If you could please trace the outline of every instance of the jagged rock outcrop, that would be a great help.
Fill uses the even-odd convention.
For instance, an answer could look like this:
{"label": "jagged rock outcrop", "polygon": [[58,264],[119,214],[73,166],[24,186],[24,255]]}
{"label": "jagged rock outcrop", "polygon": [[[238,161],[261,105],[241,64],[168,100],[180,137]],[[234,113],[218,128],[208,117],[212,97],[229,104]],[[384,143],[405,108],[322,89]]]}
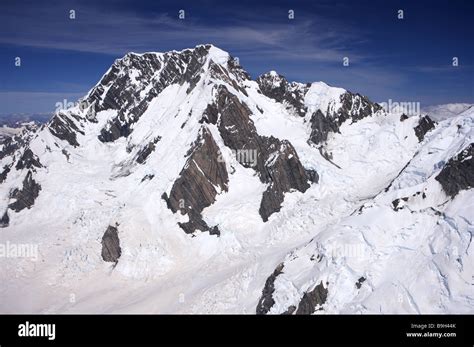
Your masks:
{"label": "jagged rock outcrop", "polygon": [[159,141],[162,137],[158,136],[147,144],[137,153],[137,157],[136,160],[139,164],[143,164],[151,153],[155,150],[155,146]]}
{"label": "jagged rock outcrop", "polygon": [[84,133],[76,124],[71,118],[71,116],[63,113],[56,113],[47,125],[52,135],[58,138],[67,142],[72,146],[76,147],[80,146],[77,140],[77,133],[84,135]]}
{"label": "jagged rock outcrop", "polygon": [[25,141],[23,139],[20,135],[15,135],[4,140],[1,146],[0,155],[0,160],[5,158],[6,157],[11,155],[20,148],[25,145]]}
{"label": "jagged rock outcrop", "polygon": [[409,118],[404,112],[400,117],[400,121],[402,122],[408,119]]}
{"label": "jagged rock outcrop", "polygon": [[454,197],[462,190],[471,189],[474,185],[474,144],[471,143],[457,155],[450,159],[435,179],[441,184],[443,189],[449,196]]}
{"label": "jagged rock outcrop", "polygon": [[421,118],[418,124],[414,129],[416,135],[420,143],[424,138],[425,134],[434,128],[436,124],[429,116],[425,116]]}
{"label": "jagged rock outcrop", "polygon": [[342,107],[338,110],[339,120],[339,124],[341,124],[350,118],[354,122],[361,120],[372,115],[383,108],[383,107],[376,103],[371,102],[367,97],[362,95],[358,93],[354,94],[350,92],[343,93],[341,96]]}
{"label": "jagged rock outcrop", "polygon": [[21,170],[25,168],[30,169],[34,168],[33,167],[39,168],[43,167],[39,160],[39,158],[30,150],[32,149],[27,148],[24,152],[20,159],[18,161],[15,167],[17,170]]}
{"label": "jagged rock outcrop", "polygon": [[31,170],[30,172],[29,170],[23,181],[23,185],[21,189],[16,188],[12,191],[10,195],[10,199],[16,199],[16,201],[9,204],[9,208],[16,212],[20,212],[22,210],[26,208],[31,208],[35,201],[38,196],[42,186],[33,179]]}
{"label": "jagged rock outcrop", "polygon": [[305,292],[299,304],[295,314],[300,315],[306,315],[313,314],[316,310],[316,309],[320,310],[322,305],[326,302],[328,293],[328,289],[324,287],[322,280],[320,284],[316,285],[314,289],[308,292]]}
{"label": "jagged rock outcrop", "polygon": [[427,198],[426,197],[426,193],[421,191],[418,191],[410,196],[407,196],[399,198],[398,198],[392,201],[392,208],[395,212],[396,211],[402,210],[405,206],[412,204],[411,203],[416,201],[420,197],[423,199]]}
{"label": "jagged rock outcrop", "polygon": [[294,189],[304,193],[310,187],[309,178],[306,171],[302,165],[294,148],[288,141],[282,141],[274,153],[272,152],[266,161],[267,168],[267,172],[270,178],[268,188],[263,194],[259,212],[265,222],[274,213],[280,211],[281,205],[284,200],[284,194]]}
{"label": "jagged rock outcrop", "polygon": [[355,283],[357,289],[359,289],[363,286],[362,285],[366,280],[366,278],[364,277],[360,277],[356,283],[356,285]]}
{"label": "jagged rock outcrop", "polygon": [[0,228],[3,228],[8,227],[10,219],[9,220],[8,210],[6,210],[3,215],[1,219],[0,220]]}
{"label": "jagged rock outcrop", "polygon": [[280,75],[273,71],[259,76],[256,80],[262,93],[266,96],[272,98],[278,102],[286,104],[291,109],[299,116],[304,117],[307,111],[307,108],[304,103],[304,95],[307,90],[308,86],[307,84],[304,89],[300,83],[289,83],[284,76]]}
{"label": "jagged rock outcrop", "polygon": [[319,181],[319,176],[316,170],[312,169],[306,169],[306,174],[310,182],[314,183],[318,183]]}
{"label": "jagged rock outcrop", "polygon": [[113,226],[108,226],[102,238],[102,250],[101,254],[104,261],[108,262],[112,262],[116,264],[121,255],[121,251],[120,242],[118,235],[118,229]]}
{"label": "jagged rock outcrop", "polygon": [[7,165],[6,164],[3,168],[2,172],[0,174],[0,184],[4,182],[6,179],[8,175],[8,174],[11,170],[11,166]]}
{"label": "jagged rock outcrop", "polygon": [[339,108],[331,112],[330,108],[336,101],[330,103],[327,110],[316,110],[312,115],[310,119],[311,127],[311,132],[309,142],[316,144],[324,143],[327,139],[330,132],[335,133],[339,132],[340,126],[349,119],[353,122],[356,122],[362,119],[370,116],[382,109],[380,105],[372,102],[366,97],[362,95],[349,92],[345,92],[340,95],[338,102],[342,105]]}
{"label": "jagged rock outcrop", "polygon": [[[129,53],[122,59],[117,60],[109,71],[91,92],[87,100],[88,104],[93,104],[95,108],[95,113],[109,109],[118,110],[118,115],[102,129],[98,139],[103,142],[111,142],[121,137],[127,137],[133,130],[133,126],[146,110],[151,100],[158,95],[169,85],[189,83],[188,93],[194,88],[201,78],[201,73],[211,46],[207,45],[179,52],[169,52],[162,55],[153,53],[137,54]],[[160,75],[156,75],[156,71],[160,71]]]}
{"label": "jagged rock outcrop", "polygon": [[14,166],[17,170],[21,170],[25,168],[32,169],[35,171],[34,167],[41,168],[42,166],[37,155],[33,153],[29,146],[30,141],[36,136],[37,132],[44,128],[42,124],[41,128],[34,124],[28,124],[22,125],[21,129],[14,135],[3,139],[2,143],[0,143],[0,161],[3,161],[3,170],[0,176],[0,183],[4,181],[11,170]]}
{"label": "jagged rock outcrop", "polygon": [[163,197],[166,201],[168,206],[174,213],[178,212],[189,217],[189,221],[184,223],[179,223],[180,227],[187,233],[192,233],[197,230],[208,231],[212,234],[220,234],[217,227],[210,227],[202,220],[201,213],[203,209],[209,206],[215,201],[216,195],[222,191],[228,191],[228,176],[225,161],[221,158],[219,148],[213,138],[209,130],[204,126],[201,131],[200,135],[190,151],[188,159],[178,178],[174,183],[169,195],[164,194]]}
{"label": "jagged rock outcrop", "polygon": [[338,132],[339,126],[332,118],[325,116],[319,109],[313,113],[310,120],[311,126],[311,133],[309,139],[309,141],[315,144],[318,144],[326,141],[330,132]]}
{"label": "jagged rock outcrop", "polygon": [[152,180],[154,178],[154,174],[148,174],[144,176],[141,180],[141,182],[147,181],[148,180]]}
{"label": "jagged rock outcrop", "polygon": [[401,210],[404,206],[404,202],[406,202],[408,201],[408,197],[404,197],[402,198],[398,198],[392,201],[392,207],[394,211],[397,211]]}
{"label": "jagged rock outcrop", "polygon": [[276,279],[283,271],[284,266],[282,262],[277,267],[271,275],[267,279],[264,287],[262,291],[262,295],[257,305],[256,314],[267,314],[271,309],[275,303],[273,296],[274,291],[275,293],[275,288],[274,284]]}
{"label": "jagged rock outcrop", "polygon": [[[322,281],[311,290],[304,293],[298,305],[292,305],[285,311],[281,314],[288,315],[294,314],[305,315],[313,314],[317,309],[322,310],[321,306],[326,302],[328,293],[328,288],[324,286]],[[281,263],[267,279],[260,298],[256,308],[256,314],[268,314],[271,310],[275,303],[273,295],[275,291],[275,281],[279,275],[283,274],[284,263]]]}
{"label": "jagged rock outcrop", "polygon": [[[234,60],[231,57],[227,62],[227,66],[225,69],[221,64],[217,64],[211,61],[210,64],[209,69],[212,77],[219,81],[227,83],[233,87],[237,91],[241,93],[246,96],[248,96],[247,92],[243,86],[239,84],[245,80],[249,80],[250,76],[239,66],[235,64]],[[231,73],[235,76],[232,78],[230,74]],[[237,81],[235,78],[237,76]]]}
{"label": "jagged rock outcrop", "polygon": [[310,187],[308,181],[316,179],[313,172],[310,177],[302,165],[294,148],[289,141],[281,140],[271,137],[260,136],[257,132],[254,124],[250,117],[251,113],[248,107],[224,87],[220,87],[216,105],[212,107],[221,116],[218,120],[213,116],[207,119],[215,119],[222,137],[226,146],[236,151],[254,151],[256,159],[253,163],[241,162],[243,166],[252,168],[258,172],[261,182],[269,184],[267,189],[263,194],[259,211],[263,221],[267,221],[270,215],[280,210],[284,197],[284,193],[288,192],[293,189],[304,192]]}

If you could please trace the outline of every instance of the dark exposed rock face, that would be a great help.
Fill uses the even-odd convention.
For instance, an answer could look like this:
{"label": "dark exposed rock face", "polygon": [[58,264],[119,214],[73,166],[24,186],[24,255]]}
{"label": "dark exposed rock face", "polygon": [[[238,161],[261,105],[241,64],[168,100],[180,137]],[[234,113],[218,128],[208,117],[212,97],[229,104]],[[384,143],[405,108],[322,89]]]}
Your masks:
{"label": "dark exposed rock face", "polygon": [[312,291],[304,293],[304,294],[299,304],[295,314],[300,315],[307,315],[315,313],[316,308],[322,305],[326,302],[328,293],[328,289],[323,286],[322,280]]}
{"label": "dark exposed rock face", "polygon": [[211,61],[210,68],[211,76],[219,80],[227,83],[233,87],[236,90],[240,92],[246,96],[248,96],[247,91],[228,74],[230,70],[237,78],[239,82],[250,79],[250,76],[242,69],[238,66],[234,64],[231,58],[227,63],[227,69],[222,67],[220,64],[216,64]]}
{"label": "dark exposed rock face", "polygon": [[433,122],[429,116],[425,116],[420,119],[420,120],[418,124],[414,129],[416,135],[420,143],[423,139],[427,132],[434,128],[436,123],[434,121]]}
{"label": "dark exposed rock face", "polygon": [[38,168],[42,168],[42,164],[40,162],[38,157],[28,148],[29,149],[26,149],[21,157],[18,161],[15,167],[18,170],[25,169],[23,168],[31,169],[34,167]]}
{"label": "dark exposed rock face", "polygon": [[278,140],[274,138],[261,137],[257,134],[256,129],[250,117],[251,112],[245,104],[241,103],[237,97],[229,92],[225,87],[220,87],[216,107],[220,115],[218,122],[218,128],[226,146],[235,151],[256,151],[258,159],[255,166],[245,163],[240,163],[246,167],[251,167],[265,177],[265,181],[267,181],[268,174],[266,173],[265,164],[262,159],[263,153],[271,144],[276,145]]}
{"label": "dark exposed rock face", "polygon": [[9,172],[11,171],[10,166],[6,165],[3,168],[3,170],[0,174],[0,183],[3,183],[6,179],[8,175]]}
{"label": "dark exposed rock face", "polygon": [[[149,102],[168,86],[174,84],[183,84],[189,81],[188,93],[194,88],[201,78],[201,72],[206,60],[210,45],[198,47],[192,50],[186,50],[180,53],[171,52],[160,55],[150,53],[140,55],[128,54],[122,59],[116,61],[110,70],[103,78],[99,84],[90,94],[88,104],[95,104],[95,112],[110,109],[118,110],[117,116],[102,129],[98,139],[103,142],[112,142],[119,138],[128,136],[133,130],[133,125],[147,109]],[[151,84],[152,86],[143,98],[141,92]],[[132,78],[129,73],[130,69],[139,72]],[[155,76],[155,71],[161,71],[159,77]]]}
{"label": "dark exposed rock face", "polygon": [[141,164],[143,164],[151,153],[154,151],[156,143],[158,143],[161,138],[159,136],[150,142],[139,151],[137,155],[136,161]]}
{"label": "dark exposed rock face", "polygon": [[141,182],[143,182],[147,180],[152,180],[154,178],[154,174],[148,174],[146,175],[142,178]]}
{"label": "dark exposed rock face", "polygon": [[[291,306],[284,312],[281,314],[288,315],[294,314],[303,315],[313,314],[317,308],[321,310],[321,306],[327,301],[328,289],[324,287],[324,286],[321,280],[320,284],[316,285],[314,289],[305,293],[297,306]],[[284,265],[282,262],[267,279],[264,287],[262,291],[262,295],[257,305],[256,310],[256,314],[268,314],[273,306],[275,305],[275,301],[273,297],[275,290],[275,281],[278,276],[283,273]]]}
{"label": "dark exposed rock face", "polygon": [[14,153],[14,151],[18,149],[19,147],[15,141],[14,142],[13,138],[8,138],[4,140],[3,147],[0,151],[0,159],[2,159]]}
{"label": "dark exposed rock face", "polygon": [[[255,151],[257,159],[255,163],[240,163],[246,167],[251,167],[258,173],[261,181],[269,184],[263,195],[259,212],[265,222],[272,213],[279,211],[284,198],[284,193],[293,189],[304,192],[309,188],[310,177],[302,165],[294,148],[289,141],[258,135],[253,122],[250,117],[251,113],[248,107],[244,104],[234,95],[228,92],[225,87],[220,87],[216,104],[213,108],[218,110],[220,117],[217,121],[218,128],[226,146],[236,151]],[[312,174],[312,180],[316,176]]]}
{"label": "dark exposed rock face", "polygon": [[[20,134],[3,139],[2,148],[0,151],[0,160],[1,160],[7,157],[12,157],[12,163],[3,166],[0,172],[0,183],[2,183],[6,180],[9,173],[14,165],[17,170],[20,170],[26,168],[35,171],[34,167],[38,168],[43,167],[38,158],[28,147],[29,142],[38,129],[36,126],[25,127]],[[19,153],[20,149],[25,149],[23,153]]]}
{"label": "dark exposed rock face", "polygon": [[69,163],[70,156],[69,152],[67,150],[63,149],[62,148],[61,152],[66,158],[66,159]]}
{"label": "dark exposed rock face", "polygon": [[[295,189],[301,192],[305,192],[309,187],[309,178],[304,168],[301,164],[295,150],[288,141],[282,141],[276,153],[271,154],[274,156],[267,159],[267,170],[270,180],[269,186],[263,194],[259,212],[264,222],[268,220],[269,216],[274,213],[280,211],[281,205],[284,199],[284,194],[292,189]],[[272,162],[268,163],[268,159]]]}
{"label": "dark exposed rock face", "polygon": [[118,235],[118,231],[116,227],[108,226],[108,227],[102,238],[102,252],[101,252],[103,260],[107,262],[112,262],[117,263],[121,255],[121,250],[120,243]]}
{"label": "dark exposed rock face", "polygon": [[15,153],[20,148],[25,145],[25,139],[20,135],[17,135],[4,139],[2,148],[0,151],[0,160]]}
{"label": "dark exposed rock face", "polygon": [[286,311],[281,314],[284,315],[291,315],[296,311],[297,307],[293,305],[291,305]]}
{"label": "dark exposed rock face", "polygon": [[9,220],[8,212],[8,208],[4,213],[1,219],[0,220],[0,228],[8,227],[10,219]]}
{"label": "dark exposed rock face", "polygon": [[133,121],[127,121],[126,117],[122,114],[108,123],[106,128],[102,129],[98,137],[100,141],[105,142],[112,142],[121,137],[127,137],[132,131],[131,125],[136,122],[137,119],[133,119]]}
{"label": "dark exposed rock face", "polygon": [[23,187],[20,189],[16,189],[11,192],[10,197],[12,199],[16,199],[16,201],[9,204],[9,207],[16,212],[18,212],[26,208],[30,209],[33,205],[35,200],[38,196],[41,189],[41,187],[32,177],[32,172],[29,170],[23,182]]}
{"label": "dark exposed rock face", "polygon": [[400,117],[400,121],[402,122],[409,118],[406,114],[402,114]]}
{"label": "dark exposed rock face", "polygon": [[228,71],[232,73],[237,79],[240,82],[246,80],[251,80],[251,76],[243,69],[235,58],[231,57],[230,57],[227,63],[227,67]]}
{"label": "dark exposed rock face", "polygon": [[449,196],[454,197],[462,190],[471,189],[474,185],[474,145],[472,142],[456,156],[450,159],[435,179],[441,184],[443,189]]}
{"label": "dark exposed rock face", "polygon": [[408,202],[409,198],[410,197],[401,197],[403,198],[398,198],[392,201],[392,207],[394,211],[398,211],[404,208],[406,202]]}
{"label": "dark exposed rock face", "polygon": [[339,116],[339,125],[351,118],[353,122],[363,119],[370,116],[374,113],[382,109],[380,105],[376,103],[372,103],[368,98],[358,93],[354,94],[350,92],[347,92],[341,95],[341,99],[342,105],[341,109],[336,112]]}
{"label": "dark exposed rock face", "polygon": [[380,105],[373,103],[367,98],[359,94],[354,94],[347,92],[340,96],[341,108],[337,110],[334,114],[329,114],[328,110],[324,111],[318,110],[312,114],[310,121],[311,125],[311,132],[309,141],[315,144],[319,144],[326,141],[330,132],[334,133],[339,132],[339,129],[342,124],[349,119],[355,122],[371,115],[381,109]]}
{"label": "dark exposed rock face", "polygon": [[202,218],[200,212],[191,211],[188,213],[189,221],[184,223],[178,223],[181,228],[182,228],[185,233],[191,234],[198,230],[205,232],[209,232],[210,235],[215,235],[220,236],[220,231],[217,226],[209,226]]}
{"label": "dark exposed rock face", "polygon": [[365,277],[360,277],[356,283],[357,290],[358,289],[360,289],[363,283],[364,281],[365,283],[366,279]]}
{"label": "dark exposed rock face", "polygon": [[169,199],[165,193],[163,197],[167,202],[168,207],[175,213],[178,211],[183,215],[187,214],[190,220],[185,223],[180,223],[180,227],[187,233],[193,233],[197,229],[215,234],[219,233],[217,227],[211,228],[202,220],[201,213],[203,209],[209,206],[213,203],[218,192],[216,187],[223,191],[228,191],[228,175],[225,162],[221,159],[219,149],[207,127],[203,127],[200,135],[190,152],[189,157],[177,180],[174,183],[170,192]]}
{"label": "dark exposed rock face", "polygon": [[315,144],[318,144],[326,141],[330,132],[337,132],[340,126],[334,120],[329,117],[324,116],[324,114],[318,109],[311,117],[310,121],[311,125],[311,132],[310,136],[309,141]]}
{"label": "dark exposed rock face", "polygon": [[273,72],[274,73],[267,73],[260,76],[256,80],[262,93],[266,96],[275,100],[278,102],[288,104],[298,116],[304,117],[306,113],[307,109],[304,103],[304,95],[307,88],[303,88],[299,85],[294,83],[290,84],[285,78],[285,77]]}
{"label": "dark exposed rock face", "polygon": [[308,178],[310,182],[314,183],[318,183],[319,181],[319,176],[316,170],[310,169],[306,169],[306,173]]}
{"label": "dark exposed rock face", "polygon": [[218,116],[219,111],[216,104],[209,104],[204,111],[202,119],[201,118],[200,123],[215,124],[217,124]]}
{"label": "dark exposed rock face", "polygon": [[400,199],[396,199],[392,201],[392,207],[394,211],[397,211],[401,209],[403,207],[399,207],[400,201]]}
{"label": "dark exposed rock face", "polygon": [[309,141],[315,144],[319,144],[326,141],[330,132],[335,133],[339,132],[340,126],[346,121],[350,119],[355,122],[367,117],[382,109],[380,105],[373,103],[366,97],[359,94],[355,94],[348,92],[346,92],[340,96],[341,108],[331,115],[328,110],[317,110],[311,117],[310,121],[312,130],[310,136]]}
{"label": "dark exposed rock face", "polygon": [[284,267],[283,263],[280,263],[271,275],[267,279],[264,287],[262,291],[262,295],[258,303],[256,310],[256,314],[267,314],[273,306],[275,302],[273,298],[273,294],[275,290],[274,283],[276,279],[282,272]]}
{"label": "dark exposed rock face", "polygon": [[[270,215],[280,210],[285,193],[293,189],[303,192],[309,188],[309,182],[317,182],[318,176],[314,170],[308,171],[304,169],[293,146],[286,140],[281,141],[273,137],[267,137],[258,135],[253,122],[250,117],[251,113],[250,109],[225,87],[220,85],[215,103],[207,106],[200,123],[208,123],[217,125],[225,145],[236,152],[243,153],[254,153],[255,161],[240,161],[241,165],[256,170],[262,182],[268,184],[268,188],[263,194],[259,211],[263,220],[267,221]],[[196,229],[207,230],[205,224],[199,216],[202,209],[213,203],[215,199],[215,191],[213,187],[222,183],[214,177],[210,179],[195,179],[203,176],[191,165],[186,164],[184,172],[174,185],[169,198],[164,195],[169,207],[175,212],[179,210],[189,215],[192,221],[180,225],[188,232],[192,232]],[[210,163],[214,162],[218,156],[218,148],[214,143],[208,156]],[[224,163],[216,164],[219,172],[225,172],[225,179],[226,185],[228,180]],[[190,208],[183,207],[179,208],[179,199],[189,204]],[[210,182],[214,182],[213,186]]]}
{"label": "dark exposed rock face", "polygon": [[50,122],[48,123],[48,127],[52,135],[58,138],[67,142],[72,146],[76,147],[80,145],[77,140],[77,133],[84,134],[84,133],[76,124],[71,118],[70,116],[62,113],[57,113],[59,114],[54,115]]}

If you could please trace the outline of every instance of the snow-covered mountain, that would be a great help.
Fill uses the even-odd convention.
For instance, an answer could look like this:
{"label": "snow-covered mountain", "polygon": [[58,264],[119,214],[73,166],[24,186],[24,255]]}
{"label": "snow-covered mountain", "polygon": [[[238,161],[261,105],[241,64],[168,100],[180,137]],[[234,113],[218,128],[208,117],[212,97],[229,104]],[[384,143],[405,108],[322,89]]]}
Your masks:
{"label": "snow-covered mountain", "polygon": [[16,135],[21,132],[21,128],[13,128],[5,126],[1,127],[0,128],[0,143],[7,139],[7,138],[11,138],[11,137]]}
{"label": "snow-covered mountain", "polygon": [[426,116],[402,117],[391,115],[362,95],[319,82],[308,84],[290,82],[273,70],[253,80],[229,54],[209,44],[190,49],[163,53],[128,54],[115,62],[77,106],[57,113],[47,124],[4,141],[0,153],[1,268],[0,312],[21,312],[290,313],[302,314],[317,313],[470,312],[474,309],[473,208],[473,108],[438,124]]}
{"label": "snow-covered mountain", "polygon": [[23,127],[26,125],[36,124],[36,125],[45,123],[50,120],[53,114],[47,113],[36,113],[32,114],[22,113],[0,113],[0,127],[19,128]]}
{"label": "snow-covered mountain", "polygon": [[25,132],[35,132],[40,125],[40,124],[34,121],[29,122],[19,123],[18,123],[11,127],[4,125],[0,127],[0,143],[2,143],[7,139],[12,137],[17,136]]}
{"label": "snow-covered mountain", "polygon": [[430,106],[425,107],[420,110],[424,114],[429,114],[430,118],[436,121],[441,121],[453,117],[457,116],[468,109],[474,107],[474,104],[464,103],[453,103],[449,104],[446,104]]}

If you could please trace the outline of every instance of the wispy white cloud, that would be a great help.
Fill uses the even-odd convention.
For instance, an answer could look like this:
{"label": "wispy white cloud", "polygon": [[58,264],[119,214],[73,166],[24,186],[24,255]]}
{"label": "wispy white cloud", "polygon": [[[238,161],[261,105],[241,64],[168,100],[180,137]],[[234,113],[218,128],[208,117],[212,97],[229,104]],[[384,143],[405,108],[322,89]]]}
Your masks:
{"label": "wispy white cloud", "polygon": [[[0,43],[45,48],[122,55],[129,51],[166,50],[186,45],[190,47],[202,43],[211,43],[222,46],[228,50],[237,49],[244,54],[254,54],[257,50],[260,55],[284,59],[330,61],[341,58],[348,50],[347,42],[354,43],[358,36],[356,30],[345,26],[329,25],[324,17],[314,16],[310,19],[267,21],[263,22],[250,19],[248,14],[244,19],[240,18],[229,20],[224,26],[211,21],[203,23],[190,16],[184,20],[179,20],[176,14],[164,13],[152,16],[147,16],[111,9],[104,13],[102,9],[92,6],[82,7],[79,2],[76,9],[76,20],[69,20],[67,8],[59,6],[53,8],[54,13],[37,3],[32,3],[27,7],[13,7],[0,15],[2,30],[0,34]],[[357,54],[352,52],[355,60]]]}
{"label": "wispy white cloud", "polygon": [[458,70],[470,70],[474,67],[471,65],[466,65],[462,64],[458,66],[454,66],[450,64],[447,64],[439,66],[431,65],[424,65],[412,67],[408,70],[416,72],[429,73],[455,73],[460,71]]}
{"label": "wispy white cloud", "polygon": [[[142,10],[133,11],[117,6],[104,6],[87,0],[72,0],[67,2],[57,1],[54,6],[45,7],[39,1],[21,0],[26,6],[4,6],[4,1],[0,6],[0,44],[96,53],[121,56],[128,52],[161,51],[191,47],[203,43],[212,43],[239,57],[242,65],[252,73],[262,73],[274,68],[291,79],[307,82],[321,80],[379,99],[400,97],[413,91],[414,80],[429,74],[444,74],[452,70],[450,66],[427,66],[403,67],[397,63],[399,57],[385,51],[369,50],[371,35],[347,23],[323,16],[324,11],[316,11],[308,15],[298,12],[295,20],[287,19],[286,10],[268,5],[265,15],[248,9],[244,10],[237,4],[228,6],[220,18],[201,17],[189,10],[184,21],[177,18],[178,12],[147,13]],[[342,67],[342,60],[345,56],[350,57],[351,66],[347,68]],[[67,15],[70,8],[76,9],[76,20],[70,20]],[[54,93],[46,93],[45,100],[58,100]],[[331,1],[317,2],[321,6],[335,6]],[[82,89],[64,85],[64,90],[80,90]],[[51,101],[42,102],[42,109]]]}

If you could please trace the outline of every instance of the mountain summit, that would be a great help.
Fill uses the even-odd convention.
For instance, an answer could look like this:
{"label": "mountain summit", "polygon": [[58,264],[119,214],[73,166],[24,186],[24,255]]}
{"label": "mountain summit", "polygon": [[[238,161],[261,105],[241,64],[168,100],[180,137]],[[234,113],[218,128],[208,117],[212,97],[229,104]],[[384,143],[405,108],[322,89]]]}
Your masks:
{"label": "mountain summit", "polygon": [[[36,257],[4,257],[0,259],[4,286],[1,312],[210,312],[310,314],[320,312],[370,313],[471,312],[472,308],[473,253],[472,249],[473,123],[474,111],[470,108],[455,117],[436,123],[427,116],[402,117],[390,114],[364,96],[320,82],[306,84],[290,81],[273,71],[253,79],[229,54],[212,45],[201,45],[191,49],[161,53],[130,53],[115,62],[101,79],[75,107],[58,111],[46,125],[13,136],[2,143],[0,153],[0,217],[0,238],[2,245],[28,246]],[[74,293],[77,302],[64,299],[64,293]],[[22,300],[28,291],[31,301]]]}

